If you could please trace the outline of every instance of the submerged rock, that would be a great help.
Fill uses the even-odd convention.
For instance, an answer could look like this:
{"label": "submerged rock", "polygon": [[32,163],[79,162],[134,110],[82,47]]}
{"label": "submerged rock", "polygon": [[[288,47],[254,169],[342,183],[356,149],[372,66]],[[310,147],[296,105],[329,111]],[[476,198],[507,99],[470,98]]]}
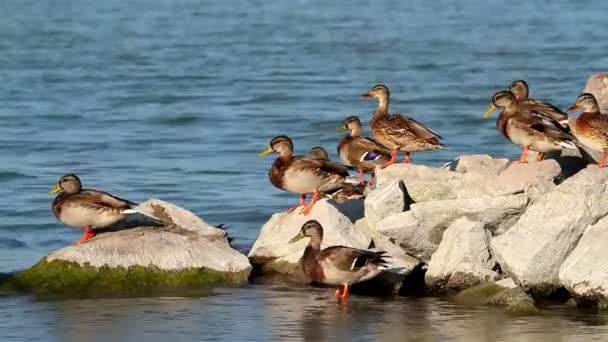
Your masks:
{"label": "submerged rock", "polygon": [[608,190],[606,186],[608,179],[608,170],[594,167],[589,167],[563,182],[552,191],[543,195],[530,206],[514,225],[505,233],[493,239],[491,244],[493,253],[504,273],[516,279],[518,283],[540,295],[547,295],[561,287],[558,275],[560,267],[577,244],[587,227],[608,214],[608,208],[605,204],[608,200]]}
{"label": "submerged rock", "polygon": [[251,267],[247,257],[232,249],[223,231],[210,226],[191,212],[172,204],[158,200],[150,200],[137,207],[140,211],[155,215],[164,222],[152,226],[138,227],[102,233],[82,244],[74,244],[53,252],[31,268],[22,272],[15,277],[15,285],[21,289],[41,293],[49,292],[81,294],[115,292],[133,293],[137,290],[146,290],[146,285],[150,288],[226,283],[243,283],[247,282]]}
{"label": "submerged rock", "polygon": [[435,292],[440,292],[458,291],[475,286],[480,283],[495,280],[499,275],[491,269],[495,266],[495,261],[489,250],[491,235],[482,222],[472,221],[463,217],[456,221],[445,230],[441,243],[429,262],[425,278],[425,284]]}
{"label": "submerged rock", "polygon": [[570,293],[579,305],[596,305],[604,309],[608,308],[608,248],[608,217],[605,217],[595,224],[591,225],[586,231],[576,247],[570,254],[561,266],[559,273],[559,279],[561,283]]}
{"label": "submerged rock", "polygon": [[497,305],[505,307],[505,311],[510,315],[519,316],[535,315],[540,312],[536,307],[533,298],[518,286],[513,287],[509,285],[505,286],[498,282],[487,282],[462,291],[454,296],[454,301],[459,304],[470,305]]}

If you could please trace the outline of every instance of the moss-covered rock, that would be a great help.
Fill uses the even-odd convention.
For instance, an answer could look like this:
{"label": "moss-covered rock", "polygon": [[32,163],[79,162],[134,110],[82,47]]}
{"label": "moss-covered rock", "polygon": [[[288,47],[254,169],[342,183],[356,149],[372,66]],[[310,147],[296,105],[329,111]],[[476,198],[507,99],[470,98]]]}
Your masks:
{"label": "moss-covered rock", "polygon": [[518,286],[511,288],[503,287],[492,282],[480,284],[476,286],[462,291],[454,296],[454,302],[467,305],[482,305],[486,304],[504,306],[506,313],[517,316],[534,315],[540,313],[531,296]]}
{"label": "moss-covered rock", "polygon": [[74,262],[63,261],[59,260],[48,261],[44,259],[27,270],[16,274],[4,284],[6,289],[11,288],[19,292],[24,292],[44,296],[71,296],[78,297],[101,296],[136,296],[169,290],[190,289],[205,285],[228,284],[240,284],[247,281],[249,270],[233,273],[223,272],[202,268],[190,268],[177,271],[166,271],[153,266],[145,267],[141,266],[121,267],[95,267],[88,265],[80,265]]}

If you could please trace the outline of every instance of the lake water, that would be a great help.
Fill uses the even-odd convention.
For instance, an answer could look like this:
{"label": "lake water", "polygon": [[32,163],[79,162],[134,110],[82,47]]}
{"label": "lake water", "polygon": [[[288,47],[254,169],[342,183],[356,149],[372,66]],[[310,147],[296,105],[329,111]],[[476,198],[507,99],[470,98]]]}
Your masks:
{"label": "lake water", "polygon": [[[227,223],[239,249],[251,246],[261,225],[273,214],[299,199],[270,186],[266,174],[272,158],[258,163],[254,155],[276,134],[289,134],[300,153],[317,144],[325,145],[335,159],[336,128],[345,116],[359,113],[366,125],[376,104],[357,97],[379,81],[388,84],[392,91],[392,109],[410,114],[443,135],[449,150],[414,154],[414,162],[438,166],[464,153],[484,153],[515,158],[519,152],[494,129],[494,120],[480,119],[494,92],[520,77],[529,81],[532,95],[565,107],[573,102],[591,73],[605,71],[608,63],[604,30],[608,2],[578,3],[562,0],[541,4],[524,1],[351,1],[347,4],[317,1],[130,1],[0,1],[0,76],[0,187],[0,273],[27,268],[49,252],[77,240],[81,232],[64,227],[51,216],[49,190],[63,173],[78,172],[86,186],[103,189],[138,202],[154,196],[185,206],[214,224]],[[349,305],[341,306],[329,299],[327,290],[301,288],[293,290],[254,285],[243,288],[212,289],[208,295],[192,297],[37,302],[28,297],[0,298],[0,341],[23,340],[249,340],[332,339],[355,340],[503,340],[516,341],[608,339],[604,315],[546,309],[541,317],[512,319],[490,308],[467,308],[432,299],[383,299],[353,296]]]}

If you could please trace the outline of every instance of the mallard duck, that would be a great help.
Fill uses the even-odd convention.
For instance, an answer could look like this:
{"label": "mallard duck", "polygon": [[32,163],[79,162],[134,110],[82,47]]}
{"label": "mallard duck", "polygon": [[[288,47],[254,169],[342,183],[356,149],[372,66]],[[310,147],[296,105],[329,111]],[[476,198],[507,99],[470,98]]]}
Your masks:
{"label": "mallard duck", "polygon": [[329,156],[327,152],[323,147],[319,146],[315,146],[310,149],[308,155],[311,159],[328,160]]}
{"label": "mallard duck", "polygon": [[84,233],[81,239],[76,243],[83,243],[96,235],[95,229],[108,227],[124,219],[127,214],[132,214],[138,212],[131,208],[137,205],[136,203],[114,196],[106,192],[89,189],[82,189],[81,180],[74,174],[66,174],[59,180],[57,185],[49,191],[49,194],[60,192],[52,202],[52,212],[57,219],[68,226],[84,229]]}
{"label": "mallard duck", "polygon": [[335,292],[335,296],[339,298],[348,298],[350,285],[371,279],[380,274],[382,270],[386,268],[385,252],[381,251],[376,252],[341,246],[333,246],[321,250],[321,244],[323,237],[323,229],[319,222],[315,220],[305,222],[298,234],[288,242],[292,243],[309,236],[310,240],[303,254],[302,261],[303,271],[308,282],[339,286],[343,287],[343,291],[338,287]]}
{"label": "mallard duck", "polygon": [[608,150],[608,115],[601,113],[599,107],[597,100],[591,93],[584,93],[579,95],[574,105],[566,111],[571,112],[581,108],[584,112],[577,117],[574,122],[574,133],[581,143],[587,146],[591,149],[602,153],[598,167],[605,167]]}
{"label": "mallard duck", "polygon": [[[359,169],[360,184],[365,184],[365,173],[373,172],[377,166],[381,166],[387,163],[391,158],[391,150],[379,144],[372,139],[361,136],[361,122],[357,116],[350,116],[345,119],[342,126],[338,128],[338,133],[349,131],[350,133],[341,139],[337,145],[337,151],[341,159],[345,165]],[[373,174],[370,180],[370,184],[373,184]]]}
{"label": "mallard duck", "polygon": [[523,80],[517,80],[510,83],[509,89],[514,95],[518,103],[525,109],[531,109],[552,119],[558,122],[563,126],[567,126],[567,114],[555,106],[547,102],[541,100],[529,98],[529,88],[527,82]]}
{"label": "mallard duck", "polygon": [[392,164],[396,162],[398,152],[402,151],[406,152],[406,156],[402,162],[406,163],[410,162],[410,154],[413,152],[440,149],[445,149],[446,145],[441,142],[442,137],[437,133],[426,127],[412,118],[402,114],[389,114],[390,93],[388,87],[379,83],[370,89],[368,93],[362,95],[363,98],[376,98],[379,102],[378,106],[373,116],[371,123],[372,134],[379,143],[391,149],[392,151],[391,159],[384,164],[383,167]]}
{"label": "mallard duck", "polygon": [[291,212],[300,206],[304,205],[307,194],[312,193],[313,197],[310,203],[300,210],[302,214],[308,214],[318,199],[321,193],[330,193],[345,187],[353,187],[345,181],[348,176],[348,169],[344,166],[329,160],[314,159],[308,156],[293,156],[293,144],[290,138],[286,136],[275,136],[270,142],[269,146],[263,151],[258,154],[260,158],[274,152],[278,153],[279,157],[274,161],[269,171],[269,178],[271,183],[278,188],[293,193],[301,194],[301,198],[300,203],[287,211]]}
{"label": "mallard duck", "polygon": [[576,138],[571,135],[556,121],[532,109],[528,109],[518,106],[517,100],[511,91],[500,91],[495,94],[492,99],[492,103],[483,115],[485,119],[494,111],[498,108],[502,108],[503,110],[498,117],[496,124],[497,129],[510,141],[523,147],[520,159],[517,163],[526,163],[528,150],[532,150],[538,152],[535,160],[539,161],[542,159],[543,153],[553,151],[560,151],[564,148],[577,148],[576,144]]}

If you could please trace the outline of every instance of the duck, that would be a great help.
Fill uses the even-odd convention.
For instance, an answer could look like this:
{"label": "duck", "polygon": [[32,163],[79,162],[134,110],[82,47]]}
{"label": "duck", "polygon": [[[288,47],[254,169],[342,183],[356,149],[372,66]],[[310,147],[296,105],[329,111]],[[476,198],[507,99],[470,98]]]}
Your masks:
{"label": "duck", "polygon": [[[283,134],[272,138],[267,148],[258,154],[258,158],[262,158],[271,153],[277,153],[280,155],[275,160],[269,170],[268,174],[270,182],[277,188],[292,193],[301,194],[300,203],[288,209],[289,214],[299,207],[305,205],[300,211],[301,214],[308,215],[321,194],[334,192],[343,188],[348,188],[353,186],[345,180],[349,177],[348,168],[330,160],[316,159],[306,155],[293,155],[293,143],[291,139]],[[313,194],[312,200],[305,206],[307,194]]]}
{"label": "duck", "polygon": [[536,161],[541,161],[544,153],[554,151],[560,151],[565,148],[577,149],[577,140],[556,121],[531,108],[526,108],[519,106],[515,95],[510,91],[499,91],[492,97],[492,103],[483,115],[483,119],[489,117],[492,112],[499,108],[504,110],[499,114],[496,124],[497,129],[509,140],[513,143],[522,146],[520,160],[515,163],[528,163],[527,154],[529,150],[537,151]]}
{"label": "duck", "polygon": [[323,228],[317,220],[309,220],[303,224],[298,234],[288,242],[293,243],[307,237],[311,239],[304,251],[301,261],[306,280],[310,283],[314,283],[338,286],[335,292],[335,296],[340,299],[349,297],[349,287],[354,284],[374,278],[387,268],[386,256],[384,251],[373,251],[340,246],[332,246],[321,250],[321,245],[323,238]]}
{"label": "duck", "polygon": [[110,226],[122,220],[129,214],[134,214],[138,212],[132,208],[138,204],[133,202],[120,198],[106,192],[90,189],[82,189],[82,184],[80,178],[75,174],[71,173],[65,175],[60,178],[56,186],[49,191],[49,194],[59,193],[52,202],[52,213],[59,221],[68,226],[76,228],[85,229],[82,238],[76,242],[81,244],[96,236],[96,229],[105,228]]}
{"label": "duck", "polygon": [[369,183],[373,185],[374,179],[373,172],[377,166],[381,166],[387,163],[391,158],[391,150],[379,144],[375,140],[361,136],[362,125],[358,116],[350,116],[343,120],[343,124],[337,129],[337,133],[350,132],[340,140],[337,145],[337,151],[343,163],[347,166],[355,168],[359,170],[360,184],[365,184],[365,173],[373,173]]}
{"label": "duck", "polygon": [[327,151],[321,146],[314,146],[309,150],[308,155],[310,158],[314,159],[325,160],[329,160],[329,156]]}
{"label": "duck", "polygon": [[568,114],[579,109],[583,109],[583,113],[578,116],[574,121],[574,134],[581,143],[593,150],[602,153],[598,166],[602,168],[606,166],[606,159],[608,151],[608,115],[601,113],[598,102],[594,95],[588,93],[584,93],[578,96],[574,105],[567,109]]}
{"label": "duck", "polygon": [[547,102],[537,99],[529,98],[529,90],[528,83],[524,80],[516,80],[509,85],[509,89],[515,96],[518,103],[526,109],[532,109],[558,122],[563,126],[567,127],[568,123],[568,115],[557,107]]}
{"label": "duck", "polygon": [[404,151],[406,155],[402,162],[407,163],[411,161],[411,153],[421,151],[443,149],[448,147],[440,140],[444,139],[438,134],[412,118],[403,114],[389,114],[390,90],[385,84],[376,84],[369,91],[360,97],[367,99],[378,99],[378,106],[372,117],[371,124],[372,135],[381,144],[392,150],[391,159],[382,165],[382,168],[395,163],[397,159],[397,155],[399,151]]}

